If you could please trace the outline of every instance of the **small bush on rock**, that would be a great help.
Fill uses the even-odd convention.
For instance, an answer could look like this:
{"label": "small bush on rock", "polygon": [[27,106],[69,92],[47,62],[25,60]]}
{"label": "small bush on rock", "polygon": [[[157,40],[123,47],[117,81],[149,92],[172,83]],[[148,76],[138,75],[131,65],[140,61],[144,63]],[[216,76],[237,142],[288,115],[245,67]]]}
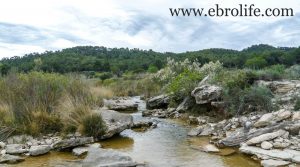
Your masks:
{"label": "small bush on rock", "polygon": [[96,113],[91,113],[91,114],[84,116],[84,118],[82,120],[82,133],[88,136],[94,136],[92,137],[100,139],[101,136],[105,134],[107,128],[104,121],[103,120],[100,114]]}

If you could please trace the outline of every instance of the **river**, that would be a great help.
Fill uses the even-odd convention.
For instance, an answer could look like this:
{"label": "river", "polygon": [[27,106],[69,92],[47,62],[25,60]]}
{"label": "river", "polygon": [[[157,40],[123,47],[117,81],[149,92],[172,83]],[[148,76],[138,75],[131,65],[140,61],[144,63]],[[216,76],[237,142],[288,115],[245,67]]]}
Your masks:
{"label": "river", "polygon": [[[146,162],[155,167],[210,167],[257,167],[261,165],[247,156],[238,153],[228,156],[223,156],[207,153],[191,148],[191,146],[199,146],[208,143],[208,138],[201,138],[197,137],[192,138],[187,136],[190,127],[186,126],[182,121],[167,119],[157,119],[159,122],[157,128],[148,130],[144,132],[140,132],[131,130],[125,130],[118,136],[100,142],[103,148],[110,148],[118,150],[131,156],[135,160],[139,162]],[[52,166],[55,162],[60,161],[76,159],[71,153],[58,153],[52,152],[44,156],[27,158],[25,161],[13,166],[30,166],[34,167],[43,166]],[[135,121],[138,121],[150,118],[142,118],[141,111],[145,109],[145,103],[138,98],[134,98],[139,104],[139,111],[135,113],[131,113]]]}

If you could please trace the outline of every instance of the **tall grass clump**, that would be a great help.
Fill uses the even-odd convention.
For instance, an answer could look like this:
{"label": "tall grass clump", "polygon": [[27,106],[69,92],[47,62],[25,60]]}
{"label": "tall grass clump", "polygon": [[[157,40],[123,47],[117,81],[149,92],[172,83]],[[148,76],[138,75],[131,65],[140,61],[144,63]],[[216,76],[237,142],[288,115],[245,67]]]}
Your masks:
{"label": "tall grass clump", "polygon": [[[4,77],[0,78],[0,126],[4,129],[9,129],[4,135],[16,133],[25,133],[33,135],[36,135],[48,133],[61,132],[70,129],[71,125],[77,129],[80,125],[83,115],[89,114],[91,109],[96,105],[94,98],[91,93],[88,84],[86,84],[84,80],[78,76],[71,75],[67,76],[61,74],[37,72],[31,72],[26,74],[18,73],[11,73]],[[81,115],[77,117],[78,121],[73,121],[69,118],[74,117],[80,113]]]}

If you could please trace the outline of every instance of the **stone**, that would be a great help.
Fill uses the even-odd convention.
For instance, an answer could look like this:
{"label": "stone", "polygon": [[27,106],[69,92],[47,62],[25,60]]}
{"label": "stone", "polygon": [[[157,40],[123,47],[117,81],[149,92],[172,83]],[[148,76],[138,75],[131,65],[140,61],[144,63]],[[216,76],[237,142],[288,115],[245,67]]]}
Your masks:
{"label": "stone", "polygon": [[71,161],[62,161],[52,166],[57,166],[78,167],[95,167],[93,166],[102,167],[141,167],[146,165],[144,164],[138,163],[134,161],[131,157],[123,153],[110,149],[93,148],[89,147],[87,155],[83,160]]}
{"label": "stone", "polygon": [[287,161],[277,160],[270,159],[266,160],[262,160],[261,162],[261,165],[264,167],[276,167],[289,165],[291,162]]}
{"label": "stone", "polygon": [[154,97],[151,98],[146,101],[146,108],[149,109],[163,109],[161,108],[166,109],[168,107],[170,100],[169,96],[164,94],[162,95],[161,95]]}
{"label": "stone", "polygon": [[197,127],[192,129],[188,132],[188,136],[197,136],[202,132],[203,128],[201,127]]}
{"label": "stone", "polygon": [[300,162],[300,156],[298,155],[292,158],[293,163],[294,162],[299,164]]}
{"label": "stone", "polygon": [[262,116],[256,123],[255,121],[254,127],[261,127],[269,125],[273,123],[274,123],[290,118],[292,115],[293,114],[289,111],[282,109],[276,112],[270,113],[269,113],[262,115]]}
{"label": "stone", "polygon": [[0,163],[14,164],[20,162],[24,161],[25,159],[22,157],[14,155],[5,154],[4,156],[3,154],[0,158]]}
{"label": "stone", "polygon": [[272,140],[273,139],[281,136],[285,134],[287,132],[284,130],[280,130],[270,133],[263,134],[259,136],[251,138],[251,139],[246,142],[247,145],[253,145],[261,143],[264,141]]}
{"label": "stone", "polygon": [[273,146],[270,142],[264,141],[261,143],[261,148],[266,149],[264,150],[268,150],[272,148]]}
{"label": "stone", "polygon": [[291,144],[289,143],[284,143],[278,142],[274,142],[273,145],[274,148],[278,148],[281,149],[286,148]]}
{"label": "stone", "polygon": [[41,155],[48,153],[51,149],[50,145],[40,145],[36,146],[31,146],[29,150],[29,154],[32,156],[36,156]]}
{"label": "stone", "polygon": [[104,99],[104,107],[106,107],[111,110],[120,111],[137,111],[138,107],[138,104],[134,101],[130,99],[112,99],[108,100]]}
{"label": "stone", "polygon": [[3,155],[7,154],[6,153],[6,150],[4,149],[2,150],[1,150],[0,154]]}
{"label": "stone", "polygon": [[220,150],[215,146],[211,144],[207,144],[209,145],[202,146],[202,150],[205,152],[209,152],[214,153],[220,152]]}
{"label": "stone", "polygon": [[27,153],[29,150],[24,146],[26,145],[20,144],[10,144],[6,145],[6,153],[9,154],[18,154]]}
{"label": "stone", "polygon": [[100,110],[95,110],[95,112],[100,114],[101,115],[103,120],[105,123],[107,128],[105,134],[100,138],[102,139],[106,139],[111,137],[115,135],[120,133],[126,129],[130,129],[133,125],[133,118],[131,115],[117,112],[112,110],[98,109]]}
{"label": "stone", "polygon": [[209,124],[205,126],[204,126],[201,132],[198,136],[209,136],[213,134],[214,132],[214,128]]}
{"label": "stone", "polygon": [[278,111],[273,114],[277,117],[275,117],[275,121],[277,122],[290,118],[292,115],[291,111],[285,110],[286,109],[282,109]]}
{"label": "stone", "polygon": [[192,95],[195,99],[197,104],[207,104],[213,102],[211,101],[216,101],[221,98],[222,92],[222,88],[218,86],[214,85],[202,85],[204,86],[196,87],[191,93],[191,97]]}
{"label": "stone", "polygon": [[6,146],[7,145],[3,142],[0,142],[0,148],[5,148]]}
{"label": "stone", "polygon": [[187,97],[185,97],[183,101],[179,104],[175,111],[175,112],[182,113],[186,112],[188,109],[192,108],[195,104],[195,100],[189,96]]}
{"label": "stone", "polygon": [[300,152],[298,151],[294,152],[289,150],[281,150],[277,149],[267,150],[260,148],[252,146],[248,146],[244,144],[238,149],[243,153],[253,155],[262,156],[266,156],[275,159],[280,159],[289,161],[293,159],[294,157],[298,156]]}
{"label": "stone", "polygon": [[296,121],[300,120],[300,111],[296,112],[293,112],[292,120],[295,121]]}
{"label": "stone", "polygon": [[88,153],[88,148],[86,147],[76,147],[78,148],[74,148],[72,151],[72,154],[76,156],[80,156],[84,155]]}
{"label": "stone", "polygon": [[68,148],[72,148],[83,145],[91,143],[95,142],[94,141],[93,137],[81,137],[79,138],[67,139],[61,140],[57,142],[52,145],[52,148],[58,150],[63,150]]}
{"label": "stone", "polygon": [[258,121],[254,123],[254,127],[259,127],[266,126],[270,124],[271,124],[271,122],[274,117],[272,113],[268,113],[263,115],[262,116]]}

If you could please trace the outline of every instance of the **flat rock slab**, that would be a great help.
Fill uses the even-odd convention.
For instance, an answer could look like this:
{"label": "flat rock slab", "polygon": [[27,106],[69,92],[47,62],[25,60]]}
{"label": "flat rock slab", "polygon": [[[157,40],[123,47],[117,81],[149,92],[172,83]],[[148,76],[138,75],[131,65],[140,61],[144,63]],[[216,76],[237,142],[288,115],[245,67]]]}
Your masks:
{"label": "flat rock slab", "polygon": [[20,162],[24,161],[25,159],[22,157],[14,155],[4,154],[6,155],[1,156],[0,159],[0,163],[14,164]]}
{"label": "flat rock slab", "polygon": [[95,142],[94,141],[93,137],[81,137],[79,138],[69,139],[65,139],[57,142],[52,145],[52,148],[57,150],[61,150],[69,148],[73,148],[79,146],[91,143]]}
{"label": "flat rock slab", "polygon": [[106,133],[100,138],[102,139],[106,139],[111,137],[115,135],[120,133],[126,129],[128,129],[132,127],[133,125],[133,118],[131,115],[117,112],[112,110],[100,109],[101,110],[97,110],[94,112],[101,114],[102,118],[105,123],[107,127]]}
{"label": "flat rock slab", "polygon": [[18,154],[27,153],[29,150],[24,146],[26,145],[20,144],[10,144],[6,145],[6,153],[9,154]]}
{"label": "flat rock slab", "polygon": [[48,145],[39,145],[37,146],[31,146],[29,150],[29,154],[32,156],[36,156],[41,155],[48,153],[51,149],[52,148]]}
{"label": "flat rock slab", "polygon": [[268,159],[270,160],[265,160],[261,161],[261,165],[264,167],[276,167],[289,165],[291,162],[287,161],[277,160]]}
{"label": "flat rock slab", "polygon": [[104,100],[104,106],[111,110],[120,111],[137,111],[138,109],[138,104],[134,101],[131,99],[119,99],[113,100],[115,99],[111,99],[109,100]]}
{"label": "flat rock slab", "polygon": [[287,149],[283,150],[275,149],[270,150],[266,150],[256,147],[252,146],[242,145],[239,150],[243,153],[249,154],[252,155],[264,156],[269,157],[275,159],[280,159],[288,161],[295,161],[298,159],[296,158],[300,156],[300,151],[291,150]]}
{"label": "flat rock slab", "polygon": [[279,137],[285,134],[286,133],[288,133],[284,130],[280,130],[270,133],[263,134],[259,136],[251,138],[251,139],[246,142],[247,145],[252,145],[264,142],[265,141],[271,140],[275,138]]}

